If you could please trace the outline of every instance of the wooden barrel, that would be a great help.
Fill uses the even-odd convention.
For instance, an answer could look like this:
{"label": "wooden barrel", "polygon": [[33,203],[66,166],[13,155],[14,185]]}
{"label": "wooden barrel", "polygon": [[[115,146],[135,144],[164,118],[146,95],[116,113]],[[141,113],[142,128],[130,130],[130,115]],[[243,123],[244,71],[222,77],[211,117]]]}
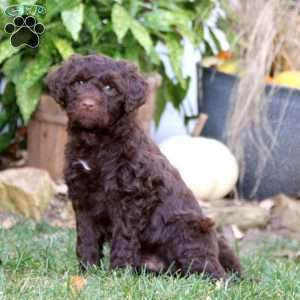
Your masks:
{"label": "wooden barrel", "polygon": [[35,167],[47,170],[53,178],[61,178],[63,173],[64,149],[67,142],[67,133],[66,128],[67,122],[67,118],[65,113],[51,97],[47,95],[42,95],[38,108],[28,126],[28,162],[29,166]]}
{"label": "wooden barrel", "polygon": [[[55,101],[47,94],[42,95],[37,111],[34,114],[28,126],[28,165],[31,166],[47,170],[54,179],[58,179],[63,177],[64,157],[64,151],[67,140],[67,133],[66,129],[67,125],[67,117],[65,113]],[[156,92],[161,83],[161,77],[157,74],[147,76],[147,80],[149,87],[146,103],[139,110],[138,117],[145,132],[149,132],[151,124],[153,119],[155,107]]]}

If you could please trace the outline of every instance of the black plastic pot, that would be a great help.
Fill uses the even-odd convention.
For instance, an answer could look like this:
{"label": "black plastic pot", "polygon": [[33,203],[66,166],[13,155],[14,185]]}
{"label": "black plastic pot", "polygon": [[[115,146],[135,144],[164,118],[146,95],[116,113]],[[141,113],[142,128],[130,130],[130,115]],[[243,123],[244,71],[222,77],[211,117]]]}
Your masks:
{"label": "black plastic pot", "polygon": [[[272,95],[270,86],[265,90],[271,102],[268,105],[268,110],[267,115],[272,129],[278,131],[276,144],[272,152],[272,157],[268,161],[264,169],[259,186],[253,195],[253,190],[256,183],[257,156],[257,152],[254,146],[248,143],[245,150],[246,164],[246,170],[243,182],[239,182],[238,190],[242,196],[249,200],[254,199],[260,200],[282,193],[295,197],[300,195],[300,90],[291,89],[283,87],[273,88]],[[204,136],[217,139],[226,143],[225,131],[226,120],[230,105],[230,97],[237,78],[238,77],[218,72],[214,69],[208,68],[202,68],[198,65],[199,92],[198,101],[200,113],[205,113],[209,115],[207,123],[203,131]],[[280,118],[285,108],[285,113],[282,119],[280,127],[277,126]]]}

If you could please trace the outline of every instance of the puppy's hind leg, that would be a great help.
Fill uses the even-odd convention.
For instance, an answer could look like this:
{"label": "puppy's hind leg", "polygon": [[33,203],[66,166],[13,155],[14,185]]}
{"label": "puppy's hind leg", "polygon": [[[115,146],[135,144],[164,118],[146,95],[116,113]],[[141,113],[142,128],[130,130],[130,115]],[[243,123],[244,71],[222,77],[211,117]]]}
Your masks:
{"label": "puppy's hind leg", "polygon": [[216,280],[225,278],[226,274],[224,269],[219,260],[218,253],[218,242],[216,232],[214,228],[214,222],[209,218],[193,212],[184,212],[180,213],[176,213],[168,222],[168,230],[170,230],[170,244],[168,248],[171,249],[175,257],[175,262],[178,267],[180,272],[184,274],[199,273],[203,273],[204,275]]}

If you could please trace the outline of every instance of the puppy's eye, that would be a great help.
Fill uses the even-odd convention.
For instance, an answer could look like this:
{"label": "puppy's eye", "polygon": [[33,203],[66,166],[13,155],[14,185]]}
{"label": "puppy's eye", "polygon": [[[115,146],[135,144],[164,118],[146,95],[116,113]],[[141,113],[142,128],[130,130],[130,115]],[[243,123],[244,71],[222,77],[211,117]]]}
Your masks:
{"label": "puppy's eye", "polygon": [[114,96],[118,93],[116,89],[113,85],[107,84],[106,83],[103,87],[104,92],[109,96]]}
{"label": "puppy's eye", "polygon": [[104,90],[109,92],[113,90],[113,87],[111,85],[107,84],[104,86]]}
{"label": "puppy's eye", "polygon": [[81,80],[76,80],[72,82],[72,85],[76,87],[77,86],[86,84],[85,83],[85,81]]}

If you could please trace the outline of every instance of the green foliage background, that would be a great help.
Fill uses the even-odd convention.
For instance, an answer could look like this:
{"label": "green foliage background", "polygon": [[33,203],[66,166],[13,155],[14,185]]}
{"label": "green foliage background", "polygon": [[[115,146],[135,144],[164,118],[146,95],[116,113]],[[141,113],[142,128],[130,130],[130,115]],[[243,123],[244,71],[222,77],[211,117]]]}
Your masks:
{"label": "green foliage background", "polygon": [[[93,0],[86,0],[6,1],[0,0],[2,12],[0,17],[0,28],[4,28],[5,24],[12,21],[3,11],[8,5],[21,4],[43,4],[47,10],[46,16],[37,18],[46,26],[45,32],[41,37],[39,47],[35,49],[25,47],[13,48],[10,44],[9,36],[2,30],[0,30],[0,71],[6,79],[8,83],[3,94],[0,98],[0,152],[4,150],[13,138],[15,130],[20,124],[28,122],[37,105],[44,86],[43,79],[51,66],[58,64],[75,52],[83,54],[96,53],[102,53],[117,59],[122,58],[135,62],[143,72],[159,72],[163,78],[162,86],[159,92],[157,107],[156,121],[158,121],[168,101],[172,101],[175,107],[179,107],[188,87],[188,79],[183,77],[181,66],[183,51],[182,38],[187,37],[196,47],[204,40],[203,25],[216,3],[212,0]],[[155,50],[155,45],[160,41],[168,48],[168,53],[175,76],[175,80],[167,77],[163,63]]]}

